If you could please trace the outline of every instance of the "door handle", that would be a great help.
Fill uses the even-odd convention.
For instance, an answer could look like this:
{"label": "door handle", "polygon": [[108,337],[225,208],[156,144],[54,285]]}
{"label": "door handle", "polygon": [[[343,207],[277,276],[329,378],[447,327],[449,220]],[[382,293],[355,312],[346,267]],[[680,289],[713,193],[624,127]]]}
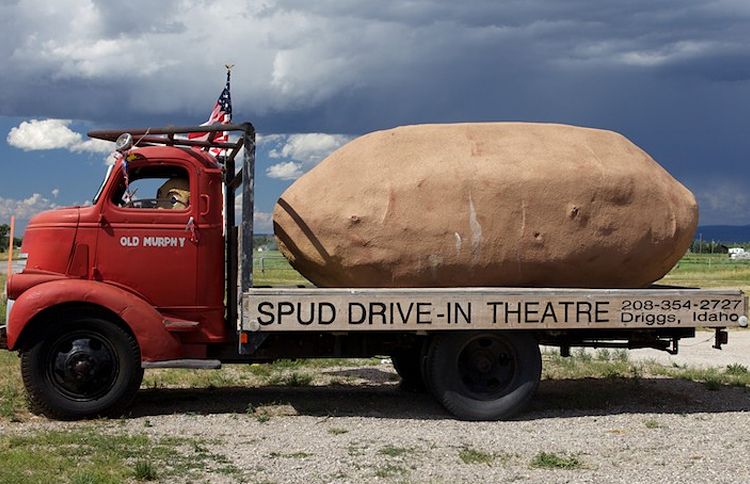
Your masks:
{"label": "door handle", "polygon": [[210,209],[210,199],[209,195],[205,194],[201,194],[200,196],[200,200],[203,201],[205,200],[205,210],[200,212],[200,216],[204,216],[208,214]]}

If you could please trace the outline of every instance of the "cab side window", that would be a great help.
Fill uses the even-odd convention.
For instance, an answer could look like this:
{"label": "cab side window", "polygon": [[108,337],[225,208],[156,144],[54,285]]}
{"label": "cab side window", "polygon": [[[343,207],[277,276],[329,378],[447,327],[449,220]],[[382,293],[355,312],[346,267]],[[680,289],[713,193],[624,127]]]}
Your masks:
{"label": "cab side window", "polygon": [[126,209],[163,209],[179,211],[187,210],[190,205],[190,187],[188,171],[183,168],[175,166],[157,165],[147,166],[130,167],[128,171],[127,184],[125,179],[121,180],[117,190],[115,190],[112,202],[117,206]]}

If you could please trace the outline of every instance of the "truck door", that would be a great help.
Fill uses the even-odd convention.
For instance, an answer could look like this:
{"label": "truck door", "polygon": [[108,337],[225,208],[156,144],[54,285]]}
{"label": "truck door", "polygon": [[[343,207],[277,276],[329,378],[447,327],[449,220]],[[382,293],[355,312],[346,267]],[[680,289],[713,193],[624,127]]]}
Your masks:
{"label": "truck door", "polygon": [[137,292],[161,311],[188,319],[196,309],[196,269],[199,239],[195,226],[198,208],[197,177],[190,166],[179,160],[159,160],[149,159],[129,162],[127,181],[121,164],[103,201],[100,219],[101,228],[97,241],[94,277],[98,279],[125,286]]}

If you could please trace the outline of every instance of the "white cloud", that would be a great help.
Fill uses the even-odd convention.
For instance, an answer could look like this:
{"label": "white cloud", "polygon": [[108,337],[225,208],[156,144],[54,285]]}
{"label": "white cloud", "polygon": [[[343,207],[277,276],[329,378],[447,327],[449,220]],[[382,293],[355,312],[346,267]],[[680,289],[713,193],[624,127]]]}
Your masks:
{"label": "white cloud", "polygon": [[12,215],[21,220],[26,220],[43,211],[56,208],[58,205],[38,193],[34,193],[28,198],[20,200],[0,197],[0,219],[9,219]]}
{"label": "white cloud", "polygon": [[72,152],[109,153],[113,150],[113,143],[96,139],[84,140],[81,134],[70,129],[71,120],[59,119],[47,119],[41,120],[33,119],[29,121],[22,121],[19,126],[11,128],[6,138],[7,144],[26,151],[60,149],[66,149]]}
{"label": "white cloud", "polygon": [[113,151],[106,156],[104,160],[104,164],[107,166],[114,165],[117,160],[117,155],[119,154]]}
{"label": "white cloud", "polygon": [[272,213],[264,212],[256,212],[254,215],[254,231],[257,233],[270,233],[273,231],[272,224]]}
{"label": "white cloud", "polygon": [[23,121],[19,126],[11,128],[7,136],[6,140],[10,145],[25,151],[38,150],[63,149],[81,143],[81,135],[68,128],[70,120],[53,119],[39,120],[33,119],[29,121]]}
{"label": "white cloud", "polygon": [[[259,211],[255,210],[253,219],[254,221],[254,232],[259,233],[270,233],[273,231],[272,224],[272,213],[268,212]],[[242,196],[238,194],[235,198],[235,214],[238,224],[241,219],[242,207]]]}
{"label": "white cloud", "polygon": [[286,137],[282,134],[266,134],[256,133],[256,145],[260,146],[267,144],[277,143],[281,141]]}
{"label": "white cloud", "polygon": [[351,136],[340,134],[314,133],[298,133],[296,134],[276,134],[264,135],[261,139],[261,144],[273,146],[269,151],[269,157],[273,159],[284,159],[289,160],[276,163],[266,169],[266,175],[271,178],[286,180],[291,180],[299,178],[311,167],[319,162],[341,146],[351,140]]}
{"label": "white cloud", "polygon": [[271,178],[286,180],[292,180],[298,178],[304,174],[303,164],[290,161],[288,162],[283,162],[272,165],[266,169],[266,175]]}
{"label": "white cloud", "polygon": [[98,139],[89,139],[71,146],[69,149],[74,152],[104,153],[111,154],[114,148],[114,143]]}
{"label": "white cloud", "polygon": [[301,134],[292,134],[287,136],[285,142],[281,147],[271,150],[269,154],[270,158],[288,158],[308,164],[313,164],[320,161],[341,146],[351,140],[350,136],[338,134],[314,133],[303,133]]}
{"label": "white cloud", "polygon": [[51,192],[54,198],[57,198],[60,192],[60,189],[58,188],[54,188]]}

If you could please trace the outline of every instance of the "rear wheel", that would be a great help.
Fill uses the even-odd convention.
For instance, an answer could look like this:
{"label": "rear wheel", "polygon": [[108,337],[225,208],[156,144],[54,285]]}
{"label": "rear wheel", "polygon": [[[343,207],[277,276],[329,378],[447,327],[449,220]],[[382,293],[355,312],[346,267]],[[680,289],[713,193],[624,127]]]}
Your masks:
{"label": "rear wheel", "polygon": [[83,317],[73,317],[64,322],[52,321],[45,327],[46,333],[21,352],[22,375],[33,411],[56,419],[77,419],[101,416],[118,416],[128,406],[140,386],[143,376],[138,345],[133,336],[118,326],[103,319]]}
{"label": "rear wheel", "polygon": [[444,334],[434,337],[428,350],[424,368],[426,379],[430,390],[446,409],[459,418],[466,420],[497,420],[511,417],[528,403],[538,386],[541,374],[541,358],[538,344],[531,335],[518,333],[477,333]]}

